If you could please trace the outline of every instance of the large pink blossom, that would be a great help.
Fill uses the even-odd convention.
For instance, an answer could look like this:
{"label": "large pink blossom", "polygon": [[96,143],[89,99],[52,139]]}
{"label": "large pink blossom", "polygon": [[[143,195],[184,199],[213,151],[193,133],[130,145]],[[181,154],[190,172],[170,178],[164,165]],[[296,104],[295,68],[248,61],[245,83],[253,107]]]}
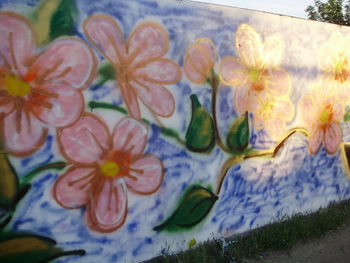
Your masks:
{"label": "large pink blossom", "polygon": [[172,93],[163,86],[167,84],[173,84],[177,82],[181,79],[181,71],[178,65],[170,59],[162,57],[168,52],[169,46],[169,41],[168,36],[163,27],[158,24],[149,22],[141,24],[130,34],[129,39],[125,41],[124,36],[118,25],[112,17],[100,14],[101,15],[94,15],[86,19],[84,23],[84,30],[87,37],[114,67],[118,86],[124,99],[124,101],[131,116],[137,119],[141,119],[139,100],[154,114],[163,117],[168,117],[172,115],[175,109],[175,102]]}
{"label": "large pink blossom", "polygon": [[60,38],[54,41],[41,52],[36,52],[37,44],[32,25],[25,17],[9,12],[0,12],[0,121],[7,150],[15,155],[22,156],[32,153],[45,142],[48,126],[61,127],[73,124],[81,115],[84,104],[80,90],[84,88],[91,82],[96,66],[96,60],[91,50],[83,41],[72,37]]}
{"label": "large pink blossom", "polygon": [[133,118],[123,118],[116,126],[111,135],[105,123],[92,114],[85,114],[77,123],[72,126],[58,131],[58,141],[62,154],[72,163],[72,167],[56,181],[53,190],[54,197],[61,206],[71,209],[86,206],[85,216],[89,227],[93,230],[100,232],[111,232],[122,226],[126,218],[128,206],[127,201],[127,188],[136,194],[147,195],[154,193],[159,188],[164,176],[164,171],[162,163],[159,158],[152,154],[144,154],[148,133],[146,126]]}

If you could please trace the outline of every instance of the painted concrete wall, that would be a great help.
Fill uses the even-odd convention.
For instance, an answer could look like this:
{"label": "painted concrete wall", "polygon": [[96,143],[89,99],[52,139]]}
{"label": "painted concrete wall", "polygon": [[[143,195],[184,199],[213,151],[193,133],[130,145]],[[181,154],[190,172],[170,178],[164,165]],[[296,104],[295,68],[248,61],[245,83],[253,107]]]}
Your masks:
{"label": "painted concrete wall", "polygon": [[[35,0],[11,1],[0,0],[0,108],[2,140],[0,186],[1,221],[0,248],[21,244],[22,251],[4,250],[0,254],[0,261],[11,262],[23,256],[33,261],[59,257],[55,262],[138,262],[163,254],[186,249],[192,244],[215,237],[225,237],[264,225],[285,215],[309,211],[350,196],[346,142],[350,140],[349,114],[350,30],[346,27],[247,10],[181,1],[160,0],[149,1],[123,0],[76,1],[56,0],[39,2]],[[27,254],[33,250],[40,251],[38,259]],[[68,250],[71,256],[61,258]]]}

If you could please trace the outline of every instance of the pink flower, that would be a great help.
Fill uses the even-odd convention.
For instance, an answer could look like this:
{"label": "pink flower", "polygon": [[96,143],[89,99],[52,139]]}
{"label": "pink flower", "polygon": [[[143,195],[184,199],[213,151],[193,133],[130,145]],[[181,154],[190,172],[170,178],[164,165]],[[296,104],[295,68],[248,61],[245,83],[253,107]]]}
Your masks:
{"label": "pink flower", "polygon": [[[224,84],[235,87],[234,92],[234,102],[235,108],[239,113],[250,112],[254,113],[254,123],[256,127],[265,128],[270,120],[266,119],[262,123],[259,110],[265,106],[260,103],[266,103],[266,97],[270,97],[273,101],[277,100],[283,102],[276,97],[284,98],[284,101],[288,101],[288,118],[284,120],[292,120],[291,114],[295,109],[291,109],[289,95],[291,87],[291,81],[288,73],[279,67],[282,59],[283,51],[283,44],[279,38],[275,36],[270,36],[263,42],[260,35],[256,32],[254,28],[247,24],[241,24],[236,32],[235,45],[239,57],[234,57],[228,56],[223,58],[220,65],[219,72],[221,78]],[[277,110],[279,107],[272,107]]]}
{"label": "pink flower", "polygon": [[340,122],[344,115],[344,106],[334,90],[332,86],[332,82],[327,82],[321,81],[313,84],[313,90],[302,97],[299,103],[299,107],[301,114],[301,120],[310,132],[309,139],[309,152],[312,154],[316,154],[319,150],[321,145],[323,144],[327,153],[334,154],[338,149],[342,139],[342,132]]}
{"label": "pink flower", "polygon": [[122,226],[126,218],[127,212],[127,188],[136,194],[149,195],[158,190],[163,179],[164,175],[163,165],[159,158],[151,154],[143,154],[147,141],[147,129],[143,124],[132,118],[124,118],[116,125],[111,136],[105,123],[93,115],[87,113],[73,126],[58,130],[58,141],[62,154],[72,163],[72,167],[56,181],[53,190],[54,197],[61,206],[70,209],[86,207],[85,216],[89,227],[93,230],[100,232],[111,232]]}
{"label": "pink flower", "polygon": [[0,12],[0,34],[2,38],[0,45],[0,122],[7,150],[16,156],[23,156],[31,153],[38,149],[45,141],[47,134],[47,126],[62,127],[73,124],[81,114],[84,106],[83,97],[79,89],[85,88],[92,80],[92,74],[96,67],[96,60],[90,48],[82,41],[76,38],[60,38],[54,41],[40,53],[35,53],[36,47],[36,41],[31,24],[27,19],[14,13],[6,12]]}
{"label": "pink flower", "polygon": [[184,62],[184,71],[188,79],[193,82],[198,84],[205,83],[210,76],[211,78],[211,70],[214,68],[217,56],[215,46],[211,40],[206,38],[199,38],[195,42],[188,47],[185,55]]}
{"label": "pink flower", "polygon": [[128,41],[124,41],[124,36],[118,25],[113,18],[106,15],[94,15],[86,19],[84,23],[84,31],[87,37],[103,55],[114,67],[116,73],[117,83],[119,87],[130,115],[137,119],[141,119],[141,114],[138,99],[154,114],[163,117],[168,117],[173,114],[175,107],[174,97],[163,85],[177,83],[181,78],[181,71],[178,65],[170,59],[162,57],[168,52],[169,46],[169,40],[166,32],[163,27],[155,23],[144,23],[138,26],[130,35]]}

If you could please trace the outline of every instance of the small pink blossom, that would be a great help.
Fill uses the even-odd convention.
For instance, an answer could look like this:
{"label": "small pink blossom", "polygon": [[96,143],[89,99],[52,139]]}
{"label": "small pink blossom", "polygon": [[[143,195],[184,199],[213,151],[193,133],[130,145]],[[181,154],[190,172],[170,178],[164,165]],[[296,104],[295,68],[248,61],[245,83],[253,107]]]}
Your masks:
{"label": "small pink blossom", "polygon": [[177,83],[181,78],[181,71],[178,65],[170,59],[162,57],[169,51],[169,41],[168,36],[164,28],[158,24],[149,22],[142,24],[135,28],[126,42],[123,34],[118,25],[112,17],[100,14],[101,15],[94,15],[86,19],[84,23],[84,31],[87,37],[91,42],[114,67],[118,86],[124,99],[127,108],[131,116],[137,119],[141,119],[139,100],[154,114],[163,117],[168,117],[172,115],[175,109],[175,101],[172,94],[164,85]]}
{"label": "small pink blossom", "polygon": [[192,44],[187,48],[184,60],[184,71],[188,79],[193,82],[198,84],[205,83],[210,76],[211,78],[211,70],[214,68],[217,56],[215,46],[211,40],[207,38],[199,38]]}
{"label": "small pink blossom", "polygon": [[77,123],[72,126],[58,131],[58,142],[62,153],[72,164],[71,168],[56,181],[53,190],[54,197],[61,206],[70,209],[86,207],[85,215],[89,228],[98,232],[111,232],[121,227],[126,219],[128,207],[127,196],[127,188],[136,194],[147,195],[151,194],[158,190],[164,176],[164,169],[161,161],[156,155],[143,153],[147,142],[148,132],[146,126],[133,118],[123,118],[116,126],[111,135],[105,123],[94,115],[86,113]]}

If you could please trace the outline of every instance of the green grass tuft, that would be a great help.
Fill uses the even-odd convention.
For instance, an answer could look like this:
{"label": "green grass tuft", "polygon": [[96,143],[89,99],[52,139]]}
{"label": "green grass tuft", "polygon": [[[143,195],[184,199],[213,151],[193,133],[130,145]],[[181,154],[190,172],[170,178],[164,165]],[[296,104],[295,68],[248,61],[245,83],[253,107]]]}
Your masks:
{"label": "green grass tuft", "polygon": [[162,262],[179,263],[224,262],[244,262],[244,259],[251,258],[256,258],[260,255],[267,252],[289,249],[298,242],[301,242],[321,237],[330,232],[337,230],[350,223],[350,199],[336,203],[332,203],[326,208],[322,208],[315,212],[303,214],[299,213],[289,216],[285,216],[272,223],[246,233],[234,236],[225,240],[213,240],[202,243],[191,249],[179,253],[175,255],[165,255],[152,259],[147,263],[158,263]]}

